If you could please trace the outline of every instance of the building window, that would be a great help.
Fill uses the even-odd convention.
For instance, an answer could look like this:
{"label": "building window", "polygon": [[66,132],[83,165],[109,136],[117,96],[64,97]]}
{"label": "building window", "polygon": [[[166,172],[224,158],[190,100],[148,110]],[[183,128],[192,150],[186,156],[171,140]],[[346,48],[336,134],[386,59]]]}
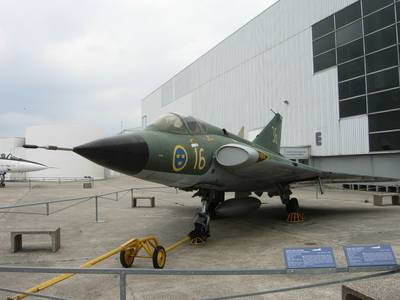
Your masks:
{"label": "building window", "polygon": [[366,89],[365,84],[365,79],[364,77],[360,77],[352,80],[339,83],[339,99],[344,99],[360,95],[365,94]]}
{"label": "building window", "polygon": [[372,74],[367,76],[367,80],[368,92],[373,92],[388,89],[399,86],[399,72],[397,67],[395,68],[384,71]]}
{"label": "building window", "polygon": [[362,25],[361,20],[358,21],[337,30],[336,33],[336,38],[337,46],[339,46],[343,45],[360,38],[362,37]]}
{"label": "building window", "polygon": [[380,113],[370,114],[368,118],[369,118],[369,130],[372,134],[374,132],[385,131],[396,130],[400,130],[400,110],[394,110],[396,111],[392,111]]}
{"label": "building window", "polygon": [[336,54],[335,50],[332,50],[332,51],[322,54],[314,58],[314,72],[318,72],[319,71],[330,67],[336,65]]}
{"label": "building window", "polygon": [[327,51],[335,48],[335,37],[334,32],[323,37],[318,39],[313,42],[313,48],[314,54],[315,56]]}
{"label": "building window", "polygon": [[339,104],[340,115],[343,117],[346,117],[358,115],[362,115],[366,113],[366,96],[361,96],[363,97],[359,97],[348,100],[340,101]]}
{"label": "building window", "polygon": [[363,0],[362,2],[363,12],[364,16],[369,14],[375,11],[393,3],[393,0]]}
{"label": "building window", "polygon": [[365,62],[364,61],[364,57],[363,57],[356,59],[338,66],[338,78],[339,82],[352,78],[364,75],[365,74],[365,70],[364,66]]}
{"label": "building window", "polygon": [[317,23],[312,26],[314,67],[315,74],[337,64],[339,102],[338,102],[340,118],[367,114],[369,122],[369,131],[370,151],[383,151],[400,150],[400,99],[399,60],[400,22],[400,0],[361,0],[354,3]]}
{"label": "building window", "polygon": [[395,25],[390,27],[382,30],[372,34],[365,37],[365,45],[366,53],[370,53],[389,46],[393,45],[397,43],[396,36],[396,29]]}
{"label": "building window", "polygon": [[360,2],[357,2],[340,11],[335,14],[335,20],[336,28],[340,28],[352,22],[361,18],[361,7]]}
{"label": "building window", "polygon": [[312,32],[313,40],[314,40],[323,36],[330,32],[333,32],[334,30],[334,20],[333,16],[330,16],[326,18],[317,23],[312,26]]}
{"label": "building window", "polygon": [[365,18],[364,19],[364,33],[366,34],[371,33],[395,23],[395,14],[394,7],[393,5],[384,9],[374,13]]}
{"label": "building window", "polygon": [[370,113],[400,108],[400,89],[396,88],[396,89],[391,90],[378,93],[372,94],[368,96],[368,110]]}
{"label": "building window", "polygon": [[370,134],[369,137],[370,151],[388,151],[399,150],[400,148],[400,131],[396,131],[394,132],[378,133]]}
{"label": "building window", "polygon": [[368,73],[398,65],[398,53],[397,46],[392,47],[366,56],[366,63],[367,73]]}
{"label": "building window", "polygon": [[358,40],[350,43],[344,46],[338,48],[337,51],[338,63],[342,63],[349,60],[362,56],[364,53],[363,38]]}

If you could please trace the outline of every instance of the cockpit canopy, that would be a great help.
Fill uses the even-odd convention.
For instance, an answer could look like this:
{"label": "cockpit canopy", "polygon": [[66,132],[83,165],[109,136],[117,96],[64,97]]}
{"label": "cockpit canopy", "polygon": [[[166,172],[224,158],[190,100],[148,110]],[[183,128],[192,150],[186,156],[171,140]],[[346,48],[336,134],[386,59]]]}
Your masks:
{"label": "cockpit canopy", "polygon": [[1,153],[0,156],[1,159],[17,160],[19,159],[19,158],[12,155],[11,153],[6,155],[5,153]]}
{"label": "cockpit canopy", "polygon": [[173,113],[169,113],[162,116],[153,123],[147,127],[147,129],[154,130],[176,134],[207,134],[207,128],[206,124],[190,116],[186,116],[180,115]]}

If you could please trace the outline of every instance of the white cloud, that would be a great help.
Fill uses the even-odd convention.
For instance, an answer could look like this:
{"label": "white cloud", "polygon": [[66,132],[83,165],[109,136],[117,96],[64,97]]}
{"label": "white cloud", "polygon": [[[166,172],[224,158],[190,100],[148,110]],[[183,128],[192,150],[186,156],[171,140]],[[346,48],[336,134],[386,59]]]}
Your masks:
{"label": "white cloud", "polygon": [[271,4],[274,0],[199,1],[169,0],[134,1],[126,0],[87,0],[76,2],[67,1],[39,0],[35,1],[25,0],[17,1],[5,0],[0,2],[0,86],[1,113],[7,117],[0,121],[0,135],[23,135],[23,127],[42,122],[84,123],[107,129],[109,133],[118,131],[122,120],[127,127],[140,126],[140,100],[149,93]]}

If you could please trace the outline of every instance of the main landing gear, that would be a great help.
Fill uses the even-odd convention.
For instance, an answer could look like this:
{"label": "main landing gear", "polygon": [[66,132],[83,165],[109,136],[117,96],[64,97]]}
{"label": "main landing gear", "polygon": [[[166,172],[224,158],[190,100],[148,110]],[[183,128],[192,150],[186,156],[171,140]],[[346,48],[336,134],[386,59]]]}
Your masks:
{"label": "main landing gear", "polygon": [[204,243],[210,235],[210,220],[215,218],[216,216],[215,210],[218,205],[224,201],[224,192],[209,191],[199,190],[193,197],[197,196],[201,196],[202,208],[200,212],[196,214],[194,221],[194,230],[191,231],[188,236],[189,236],[193,244],[195,245]]}
{"label": "main landing gear", "polygon": [[287,213],[288,213],[287,220],[288,223],[300,223],[304,221],[304,215],[300,210],[299,203],[297,198],[290,198],[291,192],[288,187],[283,194],[280,195],[282,203],[287,206],[286,207]]}

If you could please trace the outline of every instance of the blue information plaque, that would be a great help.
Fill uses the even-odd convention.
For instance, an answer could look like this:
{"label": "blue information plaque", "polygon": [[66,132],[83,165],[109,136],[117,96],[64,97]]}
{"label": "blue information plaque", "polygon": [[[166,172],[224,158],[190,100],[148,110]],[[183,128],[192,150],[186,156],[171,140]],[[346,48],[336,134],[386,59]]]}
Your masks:
{"label": "blue information plaque", "polygon": [[344,249],[348,266],[351,267],[376,266],[384,266],[397,265],[396,259],[393,252],[391,245],[360,245],[358,246],[344,246]]}
{"label": "blue information plaque", "polygon": [[297,269],[320,268],[336,268],[336,262],[334,257],[332,247],[317,247],[313,248],[284,248],[284,256],[287,269]]}

